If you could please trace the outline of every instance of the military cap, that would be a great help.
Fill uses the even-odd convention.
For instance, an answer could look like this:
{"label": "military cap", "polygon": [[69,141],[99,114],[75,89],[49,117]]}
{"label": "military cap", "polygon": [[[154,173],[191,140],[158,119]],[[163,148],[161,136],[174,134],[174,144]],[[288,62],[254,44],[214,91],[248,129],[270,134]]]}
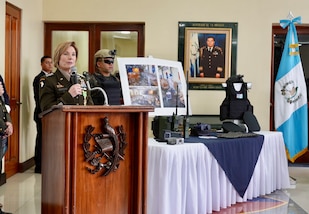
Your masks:
{"label": "military cap", "polygon": [[100,58],[114,58],[116,54],[116,50],[102,49],[98,51],[97,51],[94,56],[95,59]]}

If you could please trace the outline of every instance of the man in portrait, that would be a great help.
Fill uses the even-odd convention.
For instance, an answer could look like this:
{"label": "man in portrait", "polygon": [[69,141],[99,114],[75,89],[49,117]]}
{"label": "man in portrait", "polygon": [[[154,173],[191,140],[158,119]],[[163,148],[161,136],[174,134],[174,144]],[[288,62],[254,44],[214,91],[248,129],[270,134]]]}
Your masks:
{"label": "man in portrait", "polygon": [[213,36],[208,36],[206,39],[206,45],[201,47],[200,48],[200,65],[199,69],[200,73],[200,77],[220,78],[224,78],[224,56],[223,51],[221,47],[215,45],[215,37]]}

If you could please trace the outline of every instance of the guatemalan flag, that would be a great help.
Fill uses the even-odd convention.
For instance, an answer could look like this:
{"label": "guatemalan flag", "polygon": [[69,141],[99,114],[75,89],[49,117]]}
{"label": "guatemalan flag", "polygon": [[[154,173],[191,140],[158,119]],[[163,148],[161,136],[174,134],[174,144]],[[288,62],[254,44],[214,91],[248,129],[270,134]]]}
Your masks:
{"label": "guatemalan flag", "polygon": [[287,156],[290,161],[293,162],[307,151],[308,141],[308,120],[307,97],[307,93],[305,80],[301,61],[300,57],[298,39],[296,29],[294,23],[301,23],[301,17],[296,17],[296,18],[284,20],[280,20],[280,24],[282,28],[288,27],[288,31],[285,42],[284,48],[275,83],[275,127],[277,131],[281,131],[283,134],[285,144],[287,152]]}

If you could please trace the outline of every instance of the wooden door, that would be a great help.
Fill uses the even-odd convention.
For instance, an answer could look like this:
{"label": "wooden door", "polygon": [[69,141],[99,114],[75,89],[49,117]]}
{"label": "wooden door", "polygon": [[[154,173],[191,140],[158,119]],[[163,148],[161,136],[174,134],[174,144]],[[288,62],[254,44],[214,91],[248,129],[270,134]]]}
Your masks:
{"label": "wooden door", "polygon": [[6,11],[5,50],[5,85],[9,95],[10,99],[10,104],[11,110],[10,114],[12,118],[13,130],[13,135],[9,137],[9,143],[8,150],[5,157],[5,170],[7,178],[13,175],[18,172],[19,160],[19,124],[20,100],[20,50],[21,14],[21,10],[10,3],[6,2]]}

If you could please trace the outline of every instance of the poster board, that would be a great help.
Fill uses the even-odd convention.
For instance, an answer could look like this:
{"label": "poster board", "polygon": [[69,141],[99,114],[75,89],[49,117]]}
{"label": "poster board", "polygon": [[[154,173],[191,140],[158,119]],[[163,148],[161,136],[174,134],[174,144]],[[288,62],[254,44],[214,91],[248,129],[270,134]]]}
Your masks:
{"label": "poster board", "polygon": [[179,115],[191,115],[191,110],[187,93],[187,83],[184,74],[182,64],[179,62],[160,59],[139,57],[135,58],[124,58],[118,57],[117,59],[124,101],[124,105],[150,105],[154,107],[154,112],[149,112],[149,116],[171,116],[173,113]]}

